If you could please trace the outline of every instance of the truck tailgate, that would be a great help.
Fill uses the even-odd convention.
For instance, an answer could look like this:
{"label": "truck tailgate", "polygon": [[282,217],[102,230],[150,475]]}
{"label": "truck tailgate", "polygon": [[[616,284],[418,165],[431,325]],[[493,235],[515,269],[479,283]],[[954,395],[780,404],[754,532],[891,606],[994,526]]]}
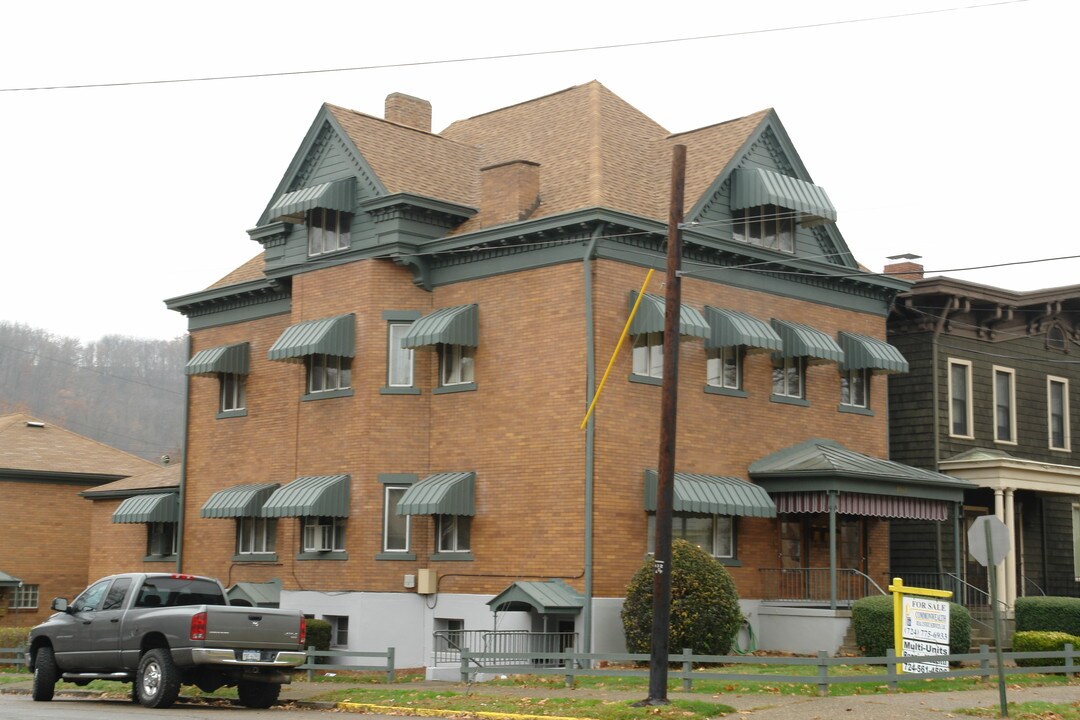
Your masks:
{"label": "truck tailgate", "polygon": [[240,649],[247,648],[273,650],[295,650],[299,648],[300,615],[295,611],[267,608],[227,606],[207,606],[207,626],[206,645]]}

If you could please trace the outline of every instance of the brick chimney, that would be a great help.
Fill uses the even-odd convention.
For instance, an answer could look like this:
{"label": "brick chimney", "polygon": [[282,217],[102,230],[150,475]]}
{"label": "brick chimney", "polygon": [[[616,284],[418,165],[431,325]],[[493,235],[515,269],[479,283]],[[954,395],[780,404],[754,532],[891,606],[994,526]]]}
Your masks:
{"label": "brick chimney", "polygon": [[917,281],[924,278],[924,265],[906,259],[905,261],[888,264],[884,268],[885,273],[904,280]]}
{"label": "brick chimney", "polygon": [[385,104],[384,119],[396,123],[430,133],[432,128],[432,107],[430,102],[425,100],[401,93],[392,93],[386,97]]}
{"label": "brick chimney", "polygon": [[481,205],[482,225],[488,226],[520,221],[526,219],[536,210],[540,203],[540,163],[523,160],[514,160],[486,167],[481,169]]}

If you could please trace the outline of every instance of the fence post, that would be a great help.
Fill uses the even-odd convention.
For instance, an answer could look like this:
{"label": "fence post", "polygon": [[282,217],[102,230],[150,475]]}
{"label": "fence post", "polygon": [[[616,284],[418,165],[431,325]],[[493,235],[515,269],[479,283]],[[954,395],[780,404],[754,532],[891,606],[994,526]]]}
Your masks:
{"label": "fence post", "polygon": [[982,644],[979,649],[980,659],[980,668],[984,671],[981,675],[982,682],[989,682],[990,673],[989,666],[989,649],[988,645]]}
{"label": "fence post", "polygon": [[461,648],[459,651],[461,667],[460,668],[461,682],[464,684],[468,684],[469,680],[468,667],[468,658],[467,656],[468,652],[467,648]]}
{"label": "fence post", "polygon": [[388,647],[387,654],[387,683],[394,683],[395,679],[395,647]]}
{"label": "fence post", "polygon": [[573,688],[575,684],[575,677],[574,673],[575,667],[575,663],[572,649],[564,648],[561,654],[562,658],[563,667],[567,669],[567,672],[564,676],[564,686],[567,688]]}
{"label": "fence post", "polygon": [[315,661],[311,653],[315,651],[315,646],[307,646],[307,659],[306,661],[309,666],[307,670],[307,681],[312,683],[313,679],[313,666]]}
{"label": "fence post", "polygon": [[682,655],[683,656],[682,669],[684,674],[682,684],[683,691],[688,693],[692,691],[692,663],[690,659],[692,656],[692,648],[683,648]]}
{"label": "fence post", "polygon": [[827,663],[828,655],[826,651],[818,651],[817,657],[818,659],[818,695],[823,697],[829,695],[828,674],[828,665]]}
{"label": "fence post", "polygon": [[886,651],[886,656],[887,660],[886,664],[888,672],[887,676],[888,680],[887,684],[890,692],[896,692],[898,688],[897,666],[895,649],[889,647]]}
{"label": "fence post", "polygon": [[1074,654],[1074,648],[1072,643],[1066,643],[1064,647],[1065,653],[1064,657],[1066,670],[1066,677],[1070,678],[1074,677],[1074,672],[1072,671]]}

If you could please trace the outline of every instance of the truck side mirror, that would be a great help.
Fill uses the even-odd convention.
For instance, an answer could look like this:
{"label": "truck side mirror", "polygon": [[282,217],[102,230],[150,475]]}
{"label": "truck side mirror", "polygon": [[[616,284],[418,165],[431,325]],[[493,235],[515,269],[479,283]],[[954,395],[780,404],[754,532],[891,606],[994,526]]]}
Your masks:
{"label": "truck side mirror", "polygon": [[66,613],[69,609],[68,603],[66,599],[61,597],[57,597],[52,600],[51,608],[56,611]]}

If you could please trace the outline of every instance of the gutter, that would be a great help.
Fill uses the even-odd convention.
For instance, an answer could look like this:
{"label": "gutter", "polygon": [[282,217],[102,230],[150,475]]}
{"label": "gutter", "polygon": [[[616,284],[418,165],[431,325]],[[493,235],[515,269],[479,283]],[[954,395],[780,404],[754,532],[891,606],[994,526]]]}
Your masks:
{"label": "gutter", "polygon": [[[179,488],[179,512],[177,532],[177,542],[176,569],[177,573],[181,573],[183,568],[182,562],[183,558],[185,515],[186,475],[188,448],[188,431],[191,377],[185,373],[184,402],[182,425],[181,466]],[[191,358],[193,340],[190,331],[187,336],[187,358]]]}
{"label": "gutter", "polygon": [[[584,588],[582,636],[584,653],[592,653],[593,550],[593,507],[595,451],[595,412],[589,418],[586,428],[584,506]],[[585,407],[588,407],[596,390],[592,269],[591,260],[595,252],[598,240],[606,228],[606,223],[600,222],[594,230],[583,257],[586,352],[586,390]]]}

